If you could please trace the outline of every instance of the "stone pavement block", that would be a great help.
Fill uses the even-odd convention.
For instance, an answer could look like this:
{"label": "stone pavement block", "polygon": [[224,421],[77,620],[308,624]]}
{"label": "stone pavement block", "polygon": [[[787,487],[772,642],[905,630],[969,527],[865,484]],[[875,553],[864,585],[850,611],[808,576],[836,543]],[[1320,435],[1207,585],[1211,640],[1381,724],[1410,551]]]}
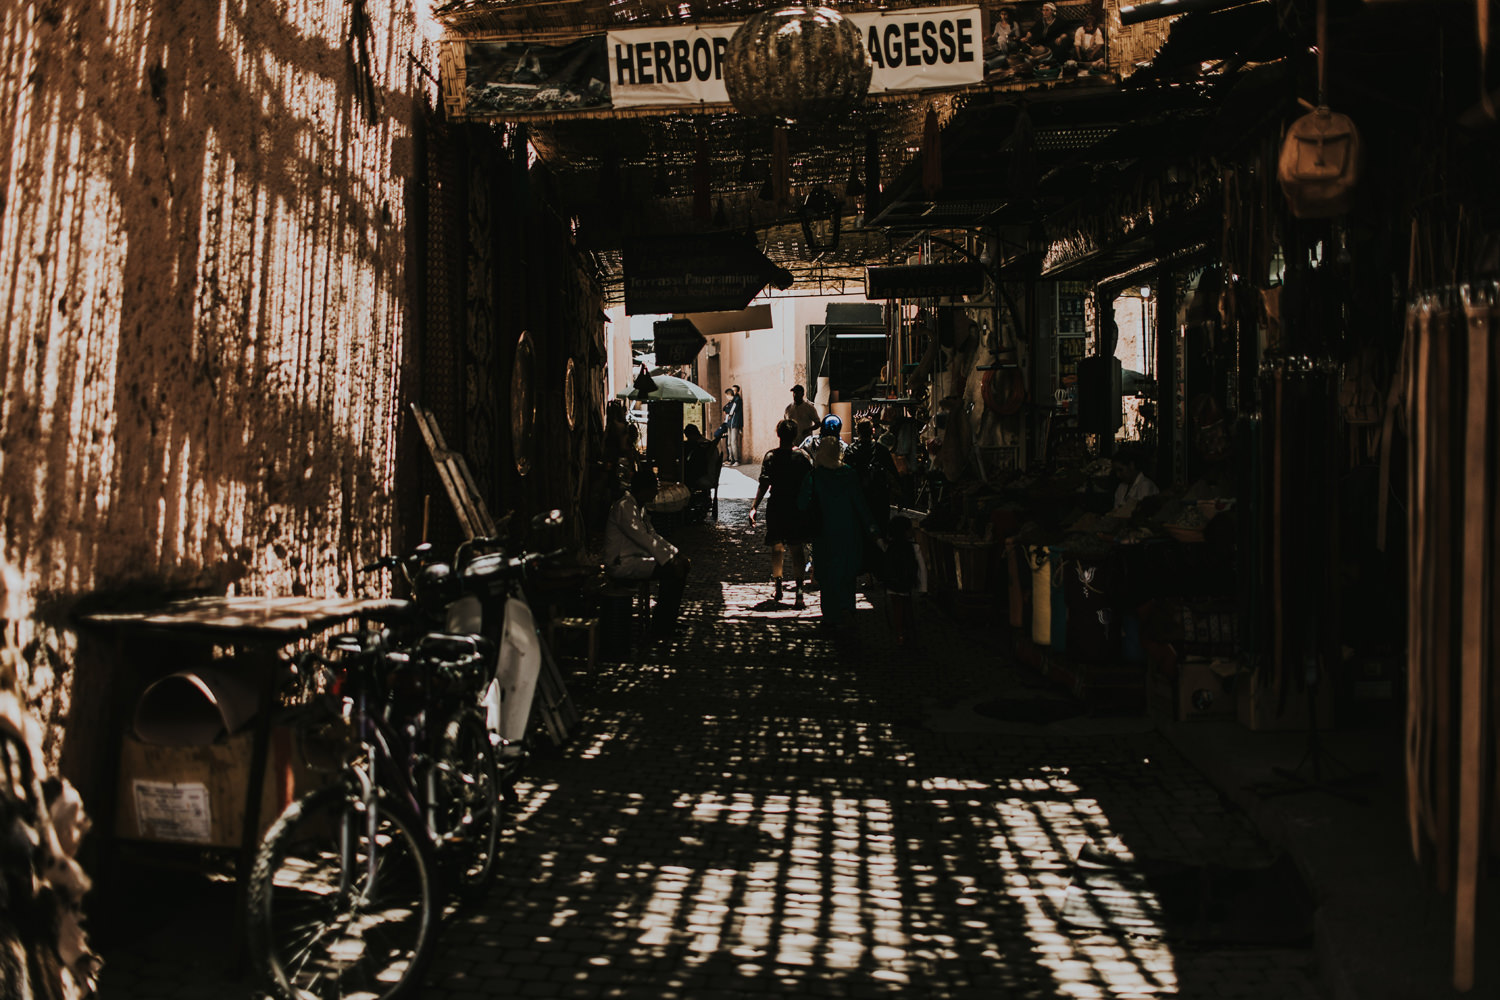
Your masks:
{"label": "stone pavement block", "polygon": [[[892,1000],[1023,1000],[1064,996],[1069,988],[1104,997],[1179,995],[1214,1000],[1221,985],[1192,949],[1140,939],[1124,924],[1077,933],[1059,917],[1080,848],[1156,860],[1227,862],[1265,849],[1251,829],[1159,735],[1145,728],[1091,732],[934,725],[936,706],[1036,688],[1036,679],[1010,664],[990,623],[961,625],[923,601],[920,645],[896,650],[876,600],[862,603],[855,635],[828,634],[817,625],[817,594],[806,611],[756,609],[769,595],[766,549],[741,531],[746,501],[722,499],[718,526],[688,526],[675,534],[693,561],[679,638],[636,663],[604,665],[592,690],[575,693],[584,714],[578,736],[560,752],[529,761],[522,805],[488,897],[452,916],[440,931],[426,998],[541,996],[585,1000],[751,1000],[768,997]],[[1269,991],[1311,989],[1295,951],[1246,949],[1233,960],[1240,977]],[[1143,880],[1124,894],[1142,908],[1151,903]]]}

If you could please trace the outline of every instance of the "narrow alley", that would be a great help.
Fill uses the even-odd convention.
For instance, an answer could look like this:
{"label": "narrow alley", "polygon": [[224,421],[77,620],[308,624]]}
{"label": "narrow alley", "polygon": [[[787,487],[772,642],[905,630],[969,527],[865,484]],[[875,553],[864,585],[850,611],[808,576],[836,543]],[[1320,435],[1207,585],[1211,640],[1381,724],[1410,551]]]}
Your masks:
{"label": "narrow alley", "polygon": [[[1191,872],[1269,865],[1271,854],[1245,821],[1142,718],[1069,718],[1047,725],[999,722],[971,709],[978,702],[1035,698],[1053,704],[1038,683],[1007,667],[989,628],[946,619],[929,604],[918,609],[926,657],[890,645],[880,612],[862,600],[858,645],[842,648],[815,626],[815,610],[766,612],[765,550],[745,523],[746,499],[728,499],[729,472],[718,524],[678,532],[694,563],[679,638],[629,664],[605,664],[594,687],[577,689],[585,720],[571,746],[533,762],[495,884],[482,903],[449,916],[422,996],[447,1000],[524,997],[720,1000],[755,997],[1043,998],[1070,997],[1313,998],[1310,907],[1298,914],[1284,884],[1274,886],[1275,912],[1198,913],[1171,889]],[[223,978],[212,950],[174,957],[139,938],[106,955],[106,998],[246,996],[250,984]]]}
{"label": "narrow alley", "polygon": [[[1499,0],[978,0],[941,4],[654,0],[0,0],[0,596],[0,1000],[595,1000],[1114,1000],[1500,1000],[1500,870],[1500,115]],[[814,548],[824,591],[781,570]]]}

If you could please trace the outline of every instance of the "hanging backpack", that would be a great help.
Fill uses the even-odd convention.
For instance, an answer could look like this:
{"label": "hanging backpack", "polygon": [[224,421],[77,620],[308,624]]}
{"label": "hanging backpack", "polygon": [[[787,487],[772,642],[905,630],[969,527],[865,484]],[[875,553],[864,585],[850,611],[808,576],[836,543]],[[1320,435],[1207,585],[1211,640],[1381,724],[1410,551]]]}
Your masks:
{"label": "hanging backpack", "polygon": [[1319,0],[1317,7],[1317,66],[1319,103],[1316,107],[1300,101],[1310,111],[1290,124],[1283,141],[1278,163],[1278,178],[1293,214],[1299,218],[1325,218],[1348,212],[1359,173],[1360,140],[1357,128],[1349,117],[1331,110],[1325,102],[1325,54],[1327,49],[1326,0]]}
{"label": "hanging backpack", "polygon": [[1357,129],[1349,116],[1334,112],[1325,106],[1318,106],[1292,123],[1283,141],[1278,164],[1278,177],[1293,214],[1299,218],[1324,218],[1348,212],[1359,173],[1360,138]]}

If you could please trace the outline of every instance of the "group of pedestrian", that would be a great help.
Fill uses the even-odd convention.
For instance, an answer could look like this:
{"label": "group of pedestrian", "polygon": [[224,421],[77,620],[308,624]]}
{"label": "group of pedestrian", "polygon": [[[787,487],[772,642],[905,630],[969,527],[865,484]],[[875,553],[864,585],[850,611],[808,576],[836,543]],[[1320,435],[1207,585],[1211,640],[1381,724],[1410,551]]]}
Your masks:
{"label": "group of pedestrian", "polygon": [[775,601],[780,603],[789,575],[794,588],[794,608],[804,608],[805,547],[811,543],[813,567],[820,590],[821,624],[841,628],[853,623],[859,575],[872,572],[883,579],[890,599],[891,620],[898,644],[907,642],[911,620],[911,594],[917,579],[915,552],[911,549],[909,520],[890,517],[890,503],[897,470],[889,449],[875,439],[873,423],[865,419],[856,427],[855,442],[846,447],[841,439],[842,421],[836,414],[819,419],[815,406],[806,401],[802,385],[792,387],[793,400],[777,427],[778,446],[763,456],[758,487],[747,519],[753,527],[762,499],[766,500],[766,543],[771,549],[771,570]]}
{"label": "group of pedestrian", "polygon": [[[765,542],[771,549],[771,570],[776,604],[790,588],[795,609],[805,609],[809,566],[813,569],[820,589],[821,624],[835,629],[852,625],[861,574],[872,574],[884,582],[895,641],[899,645],[909,641],[912,619],[912,596],[919,574],[908,518],[891,516],[891,502],[899,475],[890,449],[875,438],[873,422],[861,420],[848,447],[842,440],[843,421],[833,413],[821,419],[799,384],[776,429],[778,445],[763,455],[757,490],[747,518],[753,528],[761,505],[765,501]],[[669,637],[674,630],[689,569],[687,557],[653,528],[647,511],[658,489],[656,474],[647,464],[629,471],[629,490],[610,507],[605,533],[605,559],[608,576],[625,581],[654,580],[659,586],[652,631],[655,638]],[[714,440],[728,439],[732,461],[737,465],[742,402],[736,385],[726,393],[725,418]],[[716,444],[703,438],[694,425],[684,429],[692,473],[705,476],[703,455],[717,455]],[[616,452],[628,452],[631,434],[621,414],[612,414],[608,422]]]}

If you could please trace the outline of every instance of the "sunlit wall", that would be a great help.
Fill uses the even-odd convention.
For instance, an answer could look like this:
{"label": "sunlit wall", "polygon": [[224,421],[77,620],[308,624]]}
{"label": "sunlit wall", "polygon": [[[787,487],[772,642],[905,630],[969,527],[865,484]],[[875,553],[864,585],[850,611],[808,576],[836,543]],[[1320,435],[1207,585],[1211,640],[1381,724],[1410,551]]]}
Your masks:
{"label": "sunlit wall", "polygon": [[[0,3],[0,482],[0,545],[42,600],[145,584],[206,587],[218,592],[336,594],[349,588],[352,565],[382,551],[390,535],[399,370],[407,327],[405,185],[413,171],[411,124],[424,81],[412,63],[427,56],[412,0],[112,0]],[[66,697],[66,684],[53,677],[49,697]]]}

